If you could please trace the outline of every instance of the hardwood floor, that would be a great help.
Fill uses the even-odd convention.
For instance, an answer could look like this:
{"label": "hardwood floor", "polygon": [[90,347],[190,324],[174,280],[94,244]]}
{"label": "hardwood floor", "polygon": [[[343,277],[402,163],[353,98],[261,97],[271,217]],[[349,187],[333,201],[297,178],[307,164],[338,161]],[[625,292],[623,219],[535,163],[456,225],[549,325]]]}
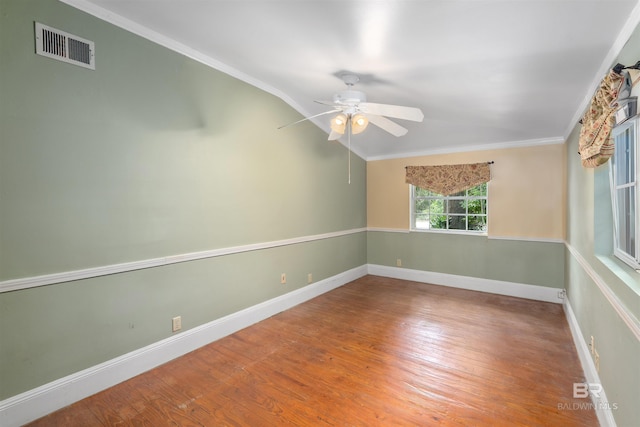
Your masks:
{"label": "hardwood floor", "polygon": [[594,410],[577,409],[591,400],[573,398],[573,383],[585,381],[561,305],[372,276],[367,276],[302,304],[30,424],[34,426],[270,426],[274,425],[319,426],[598,426]]}

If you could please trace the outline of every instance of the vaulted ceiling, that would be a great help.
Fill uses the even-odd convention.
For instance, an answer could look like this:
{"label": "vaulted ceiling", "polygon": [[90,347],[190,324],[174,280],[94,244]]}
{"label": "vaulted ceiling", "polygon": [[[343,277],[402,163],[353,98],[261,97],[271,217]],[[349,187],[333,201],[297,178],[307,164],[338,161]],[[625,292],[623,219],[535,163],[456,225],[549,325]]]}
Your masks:
{"label": "vaulted ceiling", "polygon": [[[346,88],[339,76],[347,70],[361,77],[355,88],[365,92],[370,102],[419,107],[425,115],[424,122],[395,121],[408,129],[408,134],[397,138],[373,126],[352,139],[353,150],[367,160],[414,155],[561,142],[577,122],[593,90],[640,19],[639,0],[247,0],[61,0],[206,63],[280,97],[306,117],[329,109],[313,100],[326,100]],[[315,124],[329,133],[329,115],[312,119]]]}

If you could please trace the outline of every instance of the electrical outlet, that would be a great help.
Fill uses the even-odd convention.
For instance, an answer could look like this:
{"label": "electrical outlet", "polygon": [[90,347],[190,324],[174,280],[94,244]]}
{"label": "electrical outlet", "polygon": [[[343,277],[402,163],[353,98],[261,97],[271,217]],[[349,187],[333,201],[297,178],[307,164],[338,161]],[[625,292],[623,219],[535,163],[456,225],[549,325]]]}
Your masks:
{"label": "electrical outlet", "polygon": [[597,373],[598,371],[599,373],[600,362],[600,358],[598,353],[595,349],[594,352],[594,361]]}
{"label": "electrical outlet", "polygon": [[399,257],[396,261],[396,266],[398,267],[402,267],[402,261]]}
{"label": "electrical outlet", "polygon": [[308,273],[307,279],[309,284],[313,282],[313,278],[312,273]]}
{"label": "electrical outlet", "polygon": [[286,273],[282,273],[281,275],[281,279],[280,280],[281,284],[286,284]]}
{"label": "electrical outlet", "polygon": [[181,316],[177,316],[177,317],[172,318],[172,332],[177,332],[177,331],[181,330]]}
{"label": "electrical outlet", "polygon": [[590,343],[589,345],[591,354],[593,355],[595,352],[595,347],[594,336],[590,336]]}

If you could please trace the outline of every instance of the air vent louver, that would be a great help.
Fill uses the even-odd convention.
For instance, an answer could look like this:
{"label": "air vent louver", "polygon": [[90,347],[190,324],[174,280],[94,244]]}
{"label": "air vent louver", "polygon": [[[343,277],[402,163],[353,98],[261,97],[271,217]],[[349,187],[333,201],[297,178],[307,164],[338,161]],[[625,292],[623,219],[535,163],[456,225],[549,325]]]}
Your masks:
{"label": "air vent louver", "polygon": [[95,70],[95,43],[54,28],[35,22],[35,28],[36,50],[37,54],[72,64]]}

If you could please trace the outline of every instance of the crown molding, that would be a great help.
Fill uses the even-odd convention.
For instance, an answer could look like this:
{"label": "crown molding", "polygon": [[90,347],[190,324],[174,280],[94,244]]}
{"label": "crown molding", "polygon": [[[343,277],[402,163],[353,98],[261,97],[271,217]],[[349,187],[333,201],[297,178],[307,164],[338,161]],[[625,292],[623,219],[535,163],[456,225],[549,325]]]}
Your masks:
{"label": "crown molding", "polygon": [[573,116],[567,128],[564,133],[564,138],[567,139],[583,115],[591,101],[594,93],[597,89],[604,76],[606,75],[634,31],[640,24],[640,1],[638,1],[618,35],[614,43],[605,57],[591,83],[586,90],[586,94]]}
{"label": "crown molding", "polygon": [[151,29],[105,9],[85,0],[58,0],[68,5],[95,17],[155,43],[203,64],[222,72],[280,98],[298,110],[302,109],[295,101],[279,90],[259,80],[201,52]]}
{"label": "crown molding", "polygon": [[470,145],[459,146],[455,147],[438,149],[431,149],[409,152],[405,152],[389,155],[371,156],[364,159],[367,161],[388,160],[392,159],[417,157],[435,155],[469,152],[519,148],[534,146],[562,144],[566,141],[564,137],[551,137],[549,138],[543,138],[526,140]]}
{"label": "crown molding", "polygon": [[[304,117],[312,115],[292,98],[280,90],[225,63],[151,29],[85,0],[59,0],[59,1],[104,21],[141,37],[189,58],[226,74],[279,98]],[[330,130],[328,124],[324,123],[317,118],[308,119],[324,132],[329,136]],[[351,151],[361,158],[366,160],[363,153],[352,146]],[[346,143],[340,137],[339,142],[347,148]]]}

